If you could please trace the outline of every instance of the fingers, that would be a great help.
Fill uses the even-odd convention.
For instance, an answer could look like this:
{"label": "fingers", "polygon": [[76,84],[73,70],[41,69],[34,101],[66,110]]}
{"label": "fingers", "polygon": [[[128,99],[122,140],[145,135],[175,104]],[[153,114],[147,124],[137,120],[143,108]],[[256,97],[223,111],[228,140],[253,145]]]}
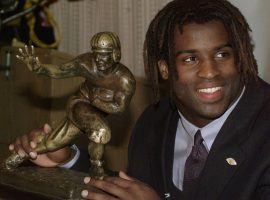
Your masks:
{"label": "fingers", "polygon": [[35,53],[34,46],[33,45],[29,46],[31,47],[31,54],[34,55]]}
{"label": "fingers", "polygon": [[139,181],[129,176],[125,173],[122,171],[119,172],[119,177],[109,177],[109,176],[104,178],[104,180],[105,180],[112,183],[124,188],[128,188],[132,186],[134,182],[135,183]]}
{"label": "fingers", "polygon": [[105,177],[104,180],[111,183],[123,188],[127,188],[131,187],[133,181],[127,180],[122,178],[116,177]]}
{"label": "fingers", "polygon": [[14,145],[12,144],[10,144],[8,148],[9,148],[9,151],[13,152],[14,150]]}
{"label": "fingers", "polygon": [[[103,194],[100,194],[89,191],[88,192],[87,198],[95,199],[93,197],[93,195],[95,195],[97,199],[101,197],[101,196],[105,198],[106,199],[115,199],[115,197],[119,197],[120,199],[128,196],[128,190],[127,190],[119,185],[112,182],[106,180],[102,180],[92,179],[90,177],[86,177],[84,180],[85,184],[88,184],[102,190],[107,192],[107,193],[111,194],[111,196],[107,195],[103,196]],[[118,179],[120,179],[119,177]]]}
{"label": "fingers", "polygon": [[[23,135],[23,136],[16,138],[15,142],[9,145],[9,150],[15,152],[19,154],[22,158],[26,156],[30,156],[32,158],[34,155],[36,158],[36,155],[32,153],[34,151],[32,147],[31,148],[31,143],[29,141],[28,135]],[[33,143],[32,146],[34,146]]]}
{"label": "fingers", "polygon": [[[24,47],[24,52],[22,48],[19,48],[19,51],[20,55],[16,55],[17,58],[21,60],[23,60],[27,57],[34,57],[35,53],[34,46],[32,45],[30,46],[30,50],[29,52],[29,48],[26,44]],[[38,57],[33,58],[38,62],[40,61],[36,58]]]}
{"label": "fingers", "polygon": [[133,181],[136,180],[126,174],[125,172],[121,171],[119,173],[119,177],[127,180]]}
{"label": "fingers", "polygon": [[22,56],[16,55],[16,58],[20,60],[23,60],[23,57]]}
{"label": "fingers", "polygon": [[29,53],[28,46],[26,45],[24,46],[26,54],[27,56],[31,55]]}
{"label": "fingers", "polygon": [[37,157],[37,153],[35,152],[35,148],[36,148],[39,141],[41,135],[47,134],[51,132],[52,129],[51,128],[48,124],[45,124],[43,128],[44,129],[37,129],[33,130],[29,133],[16,138],[15,142],[9,145],[9,149],[10,151],[18,153],[21,157],[29,156],[33,159],[36,159]]}
{"label": "fingers", "polygon": [[116,199],[114,198],[120,199],[141,200],[145,199],[150,200],[160,200],[159,196],[157,194],[154,189],[153,189],[146,184],[137,180],[134,179],[125,174],[125,177],[131,178],[133,180],[128,180],[118,177],[106,177],[102,180],[91,179],[90,177],[85,177],[84,181],[85,183],[97,188],[107,193],[101,194],[96,192],[87,190],[83,190],[81,194],[83,198],[92,199]]}
{"label": "fingers", "polygon": [[33,149],[30,144],[31,143],[31,139],[32,138],[28,137],[28,135],[24,135],[20,137],[21,146],[23,150],[26,154],[28,154],[33,151]]}
{"label": "fingers", "polygon": [[27,154],[26,153],[23,149],[22,147],[20,138],[17,138],[13,144],[14,146],[14,151],[20,155],[20,157],[24,158]]}
{"label": "fingers", "polygon": [[84,183],[106,192],[105,194],[101,194],[97,192],[88,190],[83,190],[81,193],[82,197],[86,198],[87,199],[98,199],[96,200],[103,199],[112,199],[114,200],[115,198],[119,199],[142,200],[146,199],[149,200],[160,200],[160,198],[156,192],[151,187],[144,183],[138,180],[134,179],[130,177],[124,173],[121,173],[121,176],[127,178],[131,179],[132,180],[127,180],[123,178],[119,177],[106,177],[102,180],[91,179],[90,177],[85,177],[84,179]]}
{"label": "fingers", "polygon": [[81,196],[86,199],[97,200],[116,200],[118,199],[114,197],[106,194],[97,193],[86,190],[84,190],[81,192]]}
{"label": "fingers", "polygon": [[45,123],[43,127],[43,129],[44,133],[49,134],[52,130],[51,126],[49,124]]}
{"label": "fingers", "polygon": [[19,51],[22,56],[19,57],[22,58],[23,58],[27,56],[20,47],[19,50]]}

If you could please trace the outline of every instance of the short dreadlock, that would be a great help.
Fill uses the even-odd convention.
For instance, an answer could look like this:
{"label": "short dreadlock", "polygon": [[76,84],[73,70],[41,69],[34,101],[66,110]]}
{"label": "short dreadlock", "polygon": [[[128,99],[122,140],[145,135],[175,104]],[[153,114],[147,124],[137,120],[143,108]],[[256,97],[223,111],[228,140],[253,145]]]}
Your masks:
{"label": "short dreadlock", "polygon": [[[159,85],[158,60],[165,60],[169,67],[169,73],[172,74],[175,72],[174,61],[174,57],[172,53],[175,26],[179,26],[180,31],[183,31],[183,26],[187,24],[194,23],[202,24],[214,20],[220,20],[224,25],[228,33],[231,44],[236,53],[236,63],[243,83],[246,84],[252,80],[256,79],[258,71],[256,61],[253,54],[253,46],[251,43],[251,38],[249,34],[251,30],[244,17],[238,9],[226,0],[174,0],[166,5],[162,10],[160,10],[151,23],[147,32],[144,47],[144,60],[146,73],[150,79],[153,89],[154,95],[157,101],[159,98]],[[172,87],[172,79],[170,75],[169,81]],[[171,86],[169,90],[173,90]]]}

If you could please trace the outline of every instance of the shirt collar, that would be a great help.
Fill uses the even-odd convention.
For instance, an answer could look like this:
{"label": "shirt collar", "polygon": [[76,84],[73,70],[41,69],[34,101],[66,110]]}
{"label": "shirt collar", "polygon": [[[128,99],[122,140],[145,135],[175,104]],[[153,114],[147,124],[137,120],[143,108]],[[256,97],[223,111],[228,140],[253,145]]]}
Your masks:
{"label": "shirt collar", "polygon": [[211,122],[205,126],[201,128],[198,127],[191,123],[183,116],[179,110],[178,110],[180,117],[180,123],[185,131],[193,138],[195,134],[198,130],[200,130],[205,143],[209,151],[216,137],[222,126],[230,114],[236,106],[241,98],[245,90],[245,87],[243,87],[243,89],[240,95],[236,101],[231,105],[223,115],[216,119]]}

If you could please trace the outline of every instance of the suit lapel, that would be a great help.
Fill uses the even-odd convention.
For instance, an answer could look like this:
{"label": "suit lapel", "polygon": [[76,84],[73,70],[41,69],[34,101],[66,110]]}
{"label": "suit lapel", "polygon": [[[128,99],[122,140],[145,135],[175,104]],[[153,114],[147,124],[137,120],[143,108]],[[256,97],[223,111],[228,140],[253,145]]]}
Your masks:
{"label": "suit lapel", "polygon": [[[166,113],[161,116],[163,116],[156,125],[155,130],[155,136],[152,143],[150,158],[149,160],[150,164],[150,170],[154,175],[153,177],[155,180],[156,185],[162,193],[169,193],[168,181],[171,174],[168,174],[167,170],[166,170],[171,163],[168,162],[168,151],[174,150],[172,143],[168,145],[168,141],[175,143],[170,138],[175,136],[177,124],[179,117],[176,107],[171,104],[168,99],[168,104],[166,104]],[[173,156],[173,151],[172,154]]]}
{"label": "suit lapel", "polygon": [[261,107],[263,99],[263,92],[254,86],[246,87],[246,90],[238,104],[234,110],[230,115],[224,124],[217,136],[212,146],[207,159],[204,169],[200,178],[198,189],[196,195],[197,199],[219,199],[219,197],[231,178],[244,161],[246,157],[245,153],[241,147],[242,145],[250,135],[250,128],[255,121],[256,115]]}
{"label": "suit lapel", "polygon": [[[156,155],[154,159],[151,159],[150,158],[150,162],[151,170],[158,170],[159,173],[154,173],[160,175],[155,177],[156,181],[159,181],[158,186],[164,194],[166,193],[170,193],[170,195],[174,195],[172,193],[172,188],[170,183],[172,182],[172,169],[174,149],[174,140],[176,132],[176,130],[179,118],[179,115],[176,107],[170,103],[168,107],[166,108],[168,109],[165,118],[161,119],[160,123],[158,124],[157,125],[155,130],[157,135],[159,136],[159,141],[155,144],[159,144],[159,145],[155,147],[155,151],[160,151],[160,153],[158,157]],[[152,154],[152,158],[153,158],[153,152]]]}
{"label": "suit lapel", "polygon": [[239,147],[235,146],[224,147],[218,152],[216,152],[209,156],[208,160],[202,174],[201,180],[199,186],[197,195],[198,199],[217,199],[224,189],[237,170],[245,159],[245,155]]}

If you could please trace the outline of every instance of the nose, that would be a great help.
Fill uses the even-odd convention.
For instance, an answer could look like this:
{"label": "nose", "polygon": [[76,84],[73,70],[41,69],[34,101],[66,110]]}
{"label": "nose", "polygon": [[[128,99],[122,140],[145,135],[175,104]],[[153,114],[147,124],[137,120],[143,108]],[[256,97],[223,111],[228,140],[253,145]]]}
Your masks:
{"label": "nose", "polygon": [[199,67],[198,76],[202,78],[208,79],[212,79],[219,75],[220,73],[220,72],[216,63],[214,62],[216,61],[210,60],[204,60],[200,65]]}

